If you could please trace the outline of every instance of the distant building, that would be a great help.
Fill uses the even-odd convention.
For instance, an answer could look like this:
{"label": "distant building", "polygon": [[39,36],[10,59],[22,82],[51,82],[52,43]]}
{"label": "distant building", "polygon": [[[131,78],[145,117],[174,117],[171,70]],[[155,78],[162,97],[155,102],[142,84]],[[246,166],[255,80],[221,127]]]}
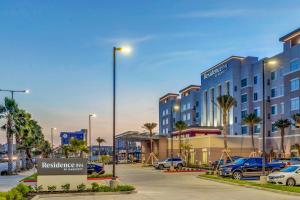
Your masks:
{"label": "distant building", "polygon": [[99,150],[99,146],[97,145],[93,145],[92,148],[92,160],[98,160],[100,155],[108,155],[112,156],[112,152],[113,150],[112,146],[102,145],[100,145],[100,152]]}
{"label": "distant building", "polygon": [[81,140],[86,141],[87,134],[87,130],[85,129],[81,129],[80,131],[70,132],[62,132],[60,133],[61,141],[61,145],[66,145],[70,144],[70,140],[73,138],[78,139],[76,140]]}

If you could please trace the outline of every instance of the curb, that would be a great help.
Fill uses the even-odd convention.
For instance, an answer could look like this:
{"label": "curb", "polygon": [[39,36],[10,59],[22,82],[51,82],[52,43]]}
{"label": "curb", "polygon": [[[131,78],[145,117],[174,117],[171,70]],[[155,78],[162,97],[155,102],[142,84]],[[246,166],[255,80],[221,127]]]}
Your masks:
{"label": "curb", "polygon": [[59,197],[63,198],[77,196],[96,196],[113,195],[127,195],[137,193],[137,190],[133,190],[133,191],[113,192],[90,192],[74,193],[70,193],[52,194],[39,194],[33,197],[31,200],[37,200],[41,198],[54,197]]}
{"label": "curb", "polygon": [[256,189],[266,191],[282,194],[297,196],[300,196],[300,193],[285,191],[273,189],[260,187],[256,186],[244,185],[236,183],[233,183],[225,181],[212,179],[205,177],[198,176],[198,178],[202,179],[216,182],[221,183],[223,183],[236,186],[240,186],[242,187]]}
{"label": "curb", "polygon": [[192,173],[195,172],[193,173],[200,172],[205,172],[208,170],[180,170],[170,171],[166,170],[162,172],[167,173]]}

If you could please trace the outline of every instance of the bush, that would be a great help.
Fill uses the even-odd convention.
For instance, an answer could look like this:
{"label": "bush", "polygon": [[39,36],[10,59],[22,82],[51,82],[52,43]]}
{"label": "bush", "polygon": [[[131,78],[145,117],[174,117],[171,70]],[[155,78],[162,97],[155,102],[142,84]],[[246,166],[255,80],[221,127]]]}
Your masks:
{"label": "bush", "polygon": [[131,185],[119,185],[117,188],[118,191],[131,191],[135,190],[135,187]]}
{"label": "bush", "polygon": [[43,190],[43,186],[41,185],[37,186],[36,184],[35,189],[36,190],[34,191],[39,192]]}
{"label": "bush", "polygon": [[97,192],[111,192],[112,191],[110,187],[105,185],[100,185]]}
{"label": "bush", "polygon": [[53,192],[56,190],[56,186],[54,185],[50,186],[48,186],[48,191]]}
{"label": "bush", "polygon": [[7,191],[6,199],[9,200],[21,200],[25,199],[22,194],[23,193],[21,193],[15,188],[11,189],[8,193]]}
{"label": "bush", "polygon": [[70,184],[68,183],[63,185],[62,184],[61,188],[64,192],[68,192],[70,189]]}
{"label": "bush", "polygon": [[78,191],[84,191],[86,189],[86,185],[82,183],[83,184],[78,185],[77,188]]}
{"label": "bush", "polygon": [[95,192],[99,190],[99,184],[95,182],[94,182],[91,184],[92,188],[91,188],[93,192]]}
{"label": "bush", "polygon": [[7,192],[0,192],[0,200],[6,200]]}
{"label": "bush", "polygon": [[28,196],[26,195],[30,192],[30,188],[26,185],[22,184],[18,184],[15,188],[16,188],[16,190],[20,192],[22,195],[23,196]]}

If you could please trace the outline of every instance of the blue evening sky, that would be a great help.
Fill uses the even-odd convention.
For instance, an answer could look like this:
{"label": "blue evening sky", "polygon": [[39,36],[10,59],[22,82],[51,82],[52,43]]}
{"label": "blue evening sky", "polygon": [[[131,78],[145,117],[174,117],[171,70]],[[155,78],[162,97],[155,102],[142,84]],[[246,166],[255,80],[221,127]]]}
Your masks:
{"label": "blue evening sky", "polygon": [[[300,26],[300,8],[298,0],[247,0],[229,0],[225,1],[215,0],[126,0],[107,1],[103,0],[37,0],[25,1],[1,0],[0,5],[0,89],[31,89],[30,95],[16,94],[16,99],[20,106],[32,113],[34,118],[40,122],[48,138],[51,127],[57,127],[58,131],[71,131],[88,127],[88,113],[97,113],[98,117],[93,120],[93,137],[102,136],[110,143],[111,139],[112,97],[112,45],[130,44],[134,49],[131,56],[118,55],[118,75],[117,128],[118,132],[129,130],[142,130],[142,124],[146,122],[158,122],[158,98],[168,92],[176,92],[190,84],[200,84],[200,72],[232,55],[267,57],[280,52],[282,45],[278,42],[278,38]],[[1,132],[0,143],[4,141],[5,133]],[[7,94],[1,93],[1,100]],[[57,134],[54,139],[58,142]]]}

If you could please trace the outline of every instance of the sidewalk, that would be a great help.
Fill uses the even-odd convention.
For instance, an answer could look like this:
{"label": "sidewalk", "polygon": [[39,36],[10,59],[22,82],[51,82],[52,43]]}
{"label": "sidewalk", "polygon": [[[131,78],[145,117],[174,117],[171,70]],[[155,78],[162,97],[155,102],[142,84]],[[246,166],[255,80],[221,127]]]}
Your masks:
{"label": "sidewalk", "polygon": [[34,173],[35,171],[35,169],[33,169],[19,173],[19,175],[11,176],[0,176],[0,192],[4,192],[9,190],[17,185],[21,179],[30,175]]}

